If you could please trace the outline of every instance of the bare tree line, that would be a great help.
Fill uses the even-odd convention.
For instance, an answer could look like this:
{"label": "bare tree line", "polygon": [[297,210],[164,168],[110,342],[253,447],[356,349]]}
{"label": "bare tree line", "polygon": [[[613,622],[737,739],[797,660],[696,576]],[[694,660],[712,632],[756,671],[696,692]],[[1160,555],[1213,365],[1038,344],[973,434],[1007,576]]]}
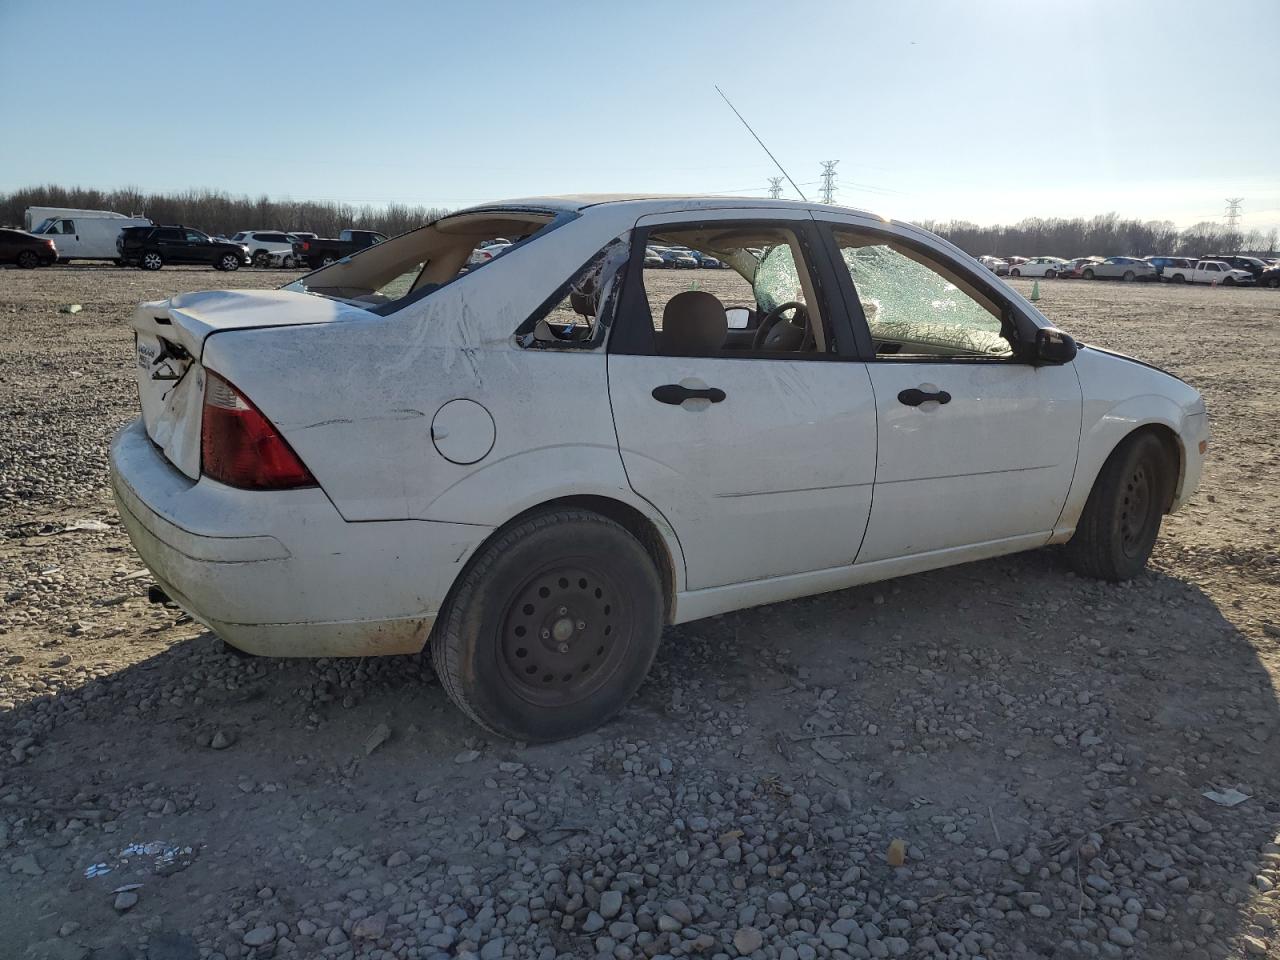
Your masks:
{"label": "bare tree line", "polygon": [[448,210],[392,203],[378,207],[328,201],[275,201],[264,195],[256,199],[212,190],[189,190],[178,193],[145,193],[133,187],[107,191],[46,185],[0,194],[0,224],[21,225],[26,207],[41,206],[107,210],[148,217],[157,223],[180,224],[223,235],[250,229],[311,232],[330,237],[347,228],[375,230],[392,237],[442,216]]}
{"label": "bare tree line", "polygon": [[[0,194],[0,224],[21,224],[27,206],[46,206],[108,210],[146,216],[158,223],[184,224],[215,234],[229,234],[246,229],[308,231],[329,237],[346,228],[371,229],[392,237],[444,215],[448,210],[392,203],[381,207],[326,201],[284,201],[231,195],[220,191],[191,189],[180,193],[145,193],[133,187],[107,191],[46,185]],[[1225,225],[1207,220],[1180,231],[1169,221],[1137,221],[1109,213],[1086,219],[1028,218],[1016,224],[983,226],[963,221],[922,221],[920,225],[942,236],[973,255],[1139,256],[1238,253],[1274,255],[1277,249],[1277,229],[1232,233]]]}
{"label": "bare tree line", "polygon": [[1201,222],[1181,231],[1170,221],[1143,221],[1122,219],[1114,212],[1086,219],[1027,218],[1012,226],[983,226],[961,221],[938,222],[922,221],[921,226],[944,237],[972,255],[1023,256],[1124,256],[1177,255],[1195,257],[1211,254],[1238,254],[1274,255],[1277,248],[1277,228],[1266,231],[1231,232],[1224,224],[1208,221]]}

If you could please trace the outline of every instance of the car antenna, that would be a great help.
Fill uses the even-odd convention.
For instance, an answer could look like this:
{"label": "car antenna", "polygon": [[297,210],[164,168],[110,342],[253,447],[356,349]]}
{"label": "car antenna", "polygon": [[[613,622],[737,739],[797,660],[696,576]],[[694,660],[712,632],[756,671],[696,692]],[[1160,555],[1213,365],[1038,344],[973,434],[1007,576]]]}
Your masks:
{"label": "car antenna", "polygon": [[808,203],[807,198],[803,192],[741,114],[724,93],[717,85],[713,85],[717,92],[744,125],[770,158],[791,184],[803,200]]}

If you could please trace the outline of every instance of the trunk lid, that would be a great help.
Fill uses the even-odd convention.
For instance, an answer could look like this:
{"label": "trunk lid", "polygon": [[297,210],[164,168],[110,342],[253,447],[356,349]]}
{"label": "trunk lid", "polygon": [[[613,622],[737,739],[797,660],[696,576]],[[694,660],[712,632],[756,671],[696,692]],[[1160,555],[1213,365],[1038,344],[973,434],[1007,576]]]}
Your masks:
{"label": "trunk lid", "polygon": [[149,436],[176,468],[193,480],[200,477],[201,424],[205,379],[200,360],[207,337],[223,331],[324,323],[345,319],[371,319],[368,311],[343,303],[293,291],[215,291],[186,294],[163,301],[142,302],[135,310],[132,322],[135,333],[135,367],[144,424]]}

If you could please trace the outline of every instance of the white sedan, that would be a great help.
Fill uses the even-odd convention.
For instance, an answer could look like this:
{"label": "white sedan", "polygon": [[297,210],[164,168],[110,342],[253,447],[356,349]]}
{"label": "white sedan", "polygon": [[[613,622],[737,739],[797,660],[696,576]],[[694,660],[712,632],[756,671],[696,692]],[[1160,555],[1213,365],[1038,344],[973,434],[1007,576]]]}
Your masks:
{"label": "white sedan", "polygon": [[1069,261],[1054,257],[1035,257],[1010,268],[1010,275],[1014,277],[1042,277],[1051,279],[1070,270]]}
{"label": "white sedan", "polygon": [[[490,730],[517,739],[550,740],[589,730],[620,709],[644,680],[665,625],[1056,543],[1079,573],[1117,581],[1142,573],[1165,513],[1181,507],[1197,488],[1209,433],[1205,406],[1194,388],[1146,364],[1071,340],[1016,291],[936,235],[871,214],[785,200],[577,198],[529,199],[460,211],[271,291],[212,291],[141,304],[133,316],[142,416],[114,438],[110,458],[114,493],[124,525],[162,591],[231,644],[274,657],[430,653],[445,688],[463,710]],[[645,263],[650,245],[686,247],[715,257],[728,267],[698,290]],[[478,244],[502,236],[512,244],[479,271],[464,269]]]}

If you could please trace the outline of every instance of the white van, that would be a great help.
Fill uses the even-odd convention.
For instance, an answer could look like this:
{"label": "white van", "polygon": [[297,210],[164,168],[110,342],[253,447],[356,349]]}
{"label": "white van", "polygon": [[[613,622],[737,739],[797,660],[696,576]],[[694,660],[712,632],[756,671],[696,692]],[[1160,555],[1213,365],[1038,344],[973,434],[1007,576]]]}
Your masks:
{"label": "white van", "polygon": [[152,226],[152,220],[140,217],[127,217],[116,214],[108,216],[63,216],[45,219],[31,233],[48,237],[54,240],[59,260],[88,259],[116,260],[119,256],[116,241],[124,227]]}
{"label": "white van", "polygon": [[38,228],[47,220],[52,219],[81,217],[112,218],[127,219],[126,215],[107,210],[31,206],[24,211],[24,222],[23,229],[28,232],[37,232]]}

